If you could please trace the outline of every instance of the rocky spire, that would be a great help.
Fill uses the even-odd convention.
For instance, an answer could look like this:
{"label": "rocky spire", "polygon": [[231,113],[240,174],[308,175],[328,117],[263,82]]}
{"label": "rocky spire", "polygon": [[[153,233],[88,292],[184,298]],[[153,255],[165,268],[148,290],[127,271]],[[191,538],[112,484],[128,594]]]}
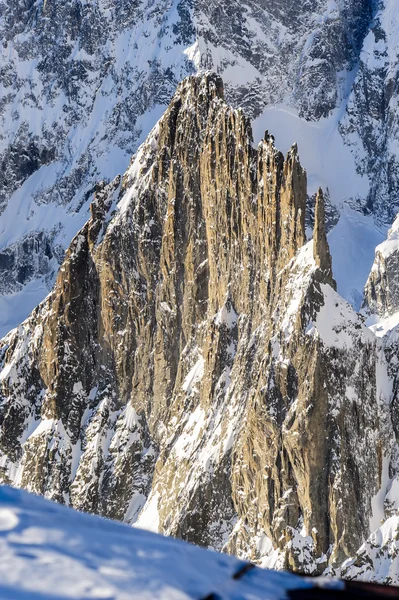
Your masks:
{"label": "rocky spire", "polygon": [[324,277],[323,278],[324,282],[329,283],[336,290],[336,283],[333,278],[332,265],[332,260],[327,239],[325,228],[325,208],[323,191],[320,187],[316,195],[315,218],[313,240],[314,241],[313,252],[314,258],[317,265],[323,273]]}
{"label": "rocky spire", "polygon": [[264,245],[265,261],[271,273],[279,273],[295,255],[297,251],[306,242],[305,229],[305,217],[307,190],[306,172],[300,164],[297,147],[295,143],[284,158],[283,154],[277,150],[274,144],[274,137],[266,131],[264,137],[258,148],[258,205],[261,213],[258,220],[260,227],[263,220],[265,228],[265,235],[262,239],[262,252]]}

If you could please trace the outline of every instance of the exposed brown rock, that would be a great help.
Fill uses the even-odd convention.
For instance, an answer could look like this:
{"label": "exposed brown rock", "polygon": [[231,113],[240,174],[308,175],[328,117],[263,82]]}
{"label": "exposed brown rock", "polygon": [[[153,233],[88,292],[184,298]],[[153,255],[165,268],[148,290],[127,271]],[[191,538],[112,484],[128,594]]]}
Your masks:
{"label": "exposed brown rock", "polygon": [[399,219],[397,218],[388,233],[387,240],[380,244],[376,249],[374,263],[365,286],[363,307],[367,312],[376,314],[383,318],[393,314],[399,310],[399,246],[398,239]]}
{"label": "exposed brown rock", "polygon": [[[132,163],[121,184],[118,180],[98,190],[90,221],[73,240],[51,295],[37,308],[26,323],[1,342],[2,423],[0,441],[4,479],[82,509],[133,522],[150,523],[162,532],[257,560],[262,554],[258,546],[265,535],[292,569],[316,573],[356,551],[369,528],[370,500],[379,485],[380,471],[375,440],[379,435],[374,344],[358,318],[328,285],[333,283],[327,242],[322,223],[323,203],[319,196],[315,233],[315,261],[305,238],[306,178],[295,145],[284,159],[268,135],[254,150],[250,123],[241,111],[234,110],[224,102],[221,79],[212,73],[182,81],[168,110]],[[340,328],[345,329],[347,344],[339,344]]]}

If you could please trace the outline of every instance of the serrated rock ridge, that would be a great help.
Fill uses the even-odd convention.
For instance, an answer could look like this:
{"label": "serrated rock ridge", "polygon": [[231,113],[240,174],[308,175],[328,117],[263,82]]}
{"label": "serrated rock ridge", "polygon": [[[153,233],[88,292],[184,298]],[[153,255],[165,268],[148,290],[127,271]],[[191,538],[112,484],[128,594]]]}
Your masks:
{"label": "serrated rock ridge", "polygon": [[2,480],[84,510],[127,521],[271,565],[286,566],[307,573],[321,572],[353,556],[370,530],[371,500],[381,487],[382,454],[389,461],[396,448],[387,395],[376,374],[384,371],[377,341],[350,306],[332,289],[331,263],[323,223],[322,195],[317,199],[315,239],[305,244],[306,178],[295,144],[284,158],[268,133],[255,150],[249,118],[225,103],[221,77],[209,72],[182,81],[166,112],[132,160],[124,177],[97,186],[90,219],[71,242],[53,291],[22,325],[0,341],[0,463]]}

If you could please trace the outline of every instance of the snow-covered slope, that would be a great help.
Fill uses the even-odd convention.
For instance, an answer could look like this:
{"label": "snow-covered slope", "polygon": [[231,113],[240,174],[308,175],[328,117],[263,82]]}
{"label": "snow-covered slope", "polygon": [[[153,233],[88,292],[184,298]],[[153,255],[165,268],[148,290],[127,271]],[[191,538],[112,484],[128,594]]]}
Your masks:
{"label": "snow-covered slope", "polygon": [[[339,572],[342,577],[364,581],[372,581],[387,585],[399,585],[399,517],[396,515],[389,518],[375,531],[371,535],[361,547],[354,558],[345,562]],[[396,484],[395,495],[396,505],[398,499]]]}
{"label": "snow-covered slope", "polygon": [[[297,137],[309,175],[308,235],[318,209],[313,206],[317,185],[325,189],[327,221],[338,290],[357,307],[376,244],[381,241],[397,207],[396,105],[397,7],[395,1],[337,0],[253,2],[97,2],[27,0],[0,4],[2,33],[2,204],[0,220],[1,317],[5,329],[20,319],[48,291],[69,240],[86,219],[91,198],[91,217],[73,239],[52,293],[23,324],[1,341],[0,416],[1,479],[84,509],[134,522],[271,564],[288,564],[305,572],[319,572],[354,555],[382,519],[391,517],[390,496],[397,490],[399,410],[396,330],[381,343],[364,324],[362,318],[335,292],[323,223],[317,243],[305,245],[306,178],[295,146],[283,158],[263,128],[276,134],[284,150]],[[158,118],[177,80],[189,71],[211,66],[226,76],[226,97],[256,117],[256,149],[247,117],[224,103],[221,79],[209,74],[183,82],[164,116],[134,158],[124,178],[95,183],[124,171],[128,157]]]}
{"label": "snow-covered slope", "polygon": [[[255,568],[237,579],[233,578],[246,564],[232,557],[201,549],[180,541],[121,525],[101,518],[82,514],[21,491],[2,486],[0,492],[0,595],[3,600],[62,599],[165,600],[197,600],[210,597],[213,592],[222,600],[240,599],[245,600],[283,600],[288,590],[312,588],[317,584],[289,574],[279,573]],[[319,584],[339,589],[342,583],[328,580]]]}
{"label": "snow-covered slope", "polygon": [[[130,157],[164,111],[178,82],[189,72],[213,68],[224,77],[227,98],[236,106],[241,105],[251,117],[259,117],[260,136],[265,126],[277,136],[279,147],[286,151],[297,140],[304,165],[310,174],[310,194],[321,183],[329,195],[332,225],[342,213],[341,220],[330,238],[339,290],[357,306],[376,246],[383,238],[397,208],[396,88],[397,12],[396,0],[356,0],[262,1],[188,0],[95,0],[89,3],[78,0],[27,0],[23,2],[0,0],[1,69],[0,74],[0,336],[21,321],[48,292],[69,242],[86,220],[95,184],[125,171]],[[371,214],[367,217],[348,208],[346,204]]]}
{"label": "snow-covered slope", "polygon": [[96,183],[124,172],[132,154],[163,112],[178,82],[195,67],[183,52],[191,43],[193,32],[188,16],[177,0],[110,2],[106,1],[82,2],[74,0],[16,2],[0,1],[0,62],[1,68],[0,83],[0,270],[2,282],[0,289],[0,333],[4,333],[26,317],[28,312],[49,292],[64,253],[72,238],[87,219],[89,206]]}
{"label": "snow-covered slope", "polygon": [[[399,6],[396,0],[381,0],[368,3],[371,16],[359,54],[352,67],[337,73],[338,93],[330,110],[317,117],[301,114],[300,109],[293,101],[287,98],[268,107],[254,123],[255,138],[261,136],[265,127],[274,133],[278,146],[285,152],[294,140],[298,143],[302,162],[309,174],[309,195],[314,195],[319,185],[326,191],[331,207],[329,243],[333,257],[335,275],[340,293],[358,309],[362,301],[363,289],[373,261],[375,247],[385,239],[387,231],[398,211],[399,168],[398,121]],[[351,2],[331,2],[322,22],[333,27],[334,19],[342,20],[342,8]],[[315,101],[310,85],[306,90],[311,102]],[[367,9],[365,4],[359,12],[366,19]],[[314,83],[313,72],[308,81]],[[322,69],[324,83],[326,75]]]}

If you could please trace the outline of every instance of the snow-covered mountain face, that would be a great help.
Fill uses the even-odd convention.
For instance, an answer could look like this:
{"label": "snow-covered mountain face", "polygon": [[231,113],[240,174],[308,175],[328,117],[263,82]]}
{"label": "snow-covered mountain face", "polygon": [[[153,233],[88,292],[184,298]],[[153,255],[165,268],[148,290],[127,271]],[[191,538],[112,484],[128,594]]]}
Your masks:
{"label": "snow-covered mountain face", "polygon": [[[50,295],[25,322],[0,341],[0,481],[28,489],[79,509],[97,513],[280,568],[287,566],[307,574],[344,568],[382,521],[396,513],[395,496],[399,478],[397,433],[399,426],[396,395],[398,344],[393,336],[384,344],[364,324],[362,318],[336,292],[326,234],[324,197],[318,192],[314,212],[314,239],[306,243],[307,180],[294,145],[284,158],[268,134],[254,149],[250,122],[241,110],[232,109],[223,98],[223,81],[213,73],[186,79],[180,84],[170,106],[133,159],[124,177],[97,186],[90,219],[73,239]],[[361,577],[377,578],[371,566]]]}
{"label": "snow-covered mountain face", "polygon": [[132,154],[162,113],[178,83],[193,67],[183,50],[190,44],[192,28],[187,18],[187,9],[178,8],[178,2],[112,2],[49,1],[38,0],[22,2],[0,2],[1,65],[0,202],[0,229],[2,286],[1,317],[3,331],[21,320],[48,292],[70,240],[87,219],[89,205],[97,182],[124,172]]}
{"label": "snow-covered mountain face", "polygon": [[395,0],[309,0],[305,2],[286,0],[236,2],[189,0],[96,0],[90,3],[79,0],[0,1],[1,66],[0,95],[0,332],[4,334],[27,316],[30,310],[48,293],[68,243],[88,217],[88,209],[97,182],[124,172],[132,155],[166,107],[179,81],[188,73],[211,68],[223,75],[227,99],[235,106],[243,106],[250,117],[260,117],[253,127],[257,143],[267,127],[285,152],[297,140],[303,164],[308,172],[311,198],[321,184],[328,199],[329,228],[342,219],[330,236],[338,289],[357,306],[373,259],[374,247],[382,241],[397,209],[397,44],[398,10]]}

